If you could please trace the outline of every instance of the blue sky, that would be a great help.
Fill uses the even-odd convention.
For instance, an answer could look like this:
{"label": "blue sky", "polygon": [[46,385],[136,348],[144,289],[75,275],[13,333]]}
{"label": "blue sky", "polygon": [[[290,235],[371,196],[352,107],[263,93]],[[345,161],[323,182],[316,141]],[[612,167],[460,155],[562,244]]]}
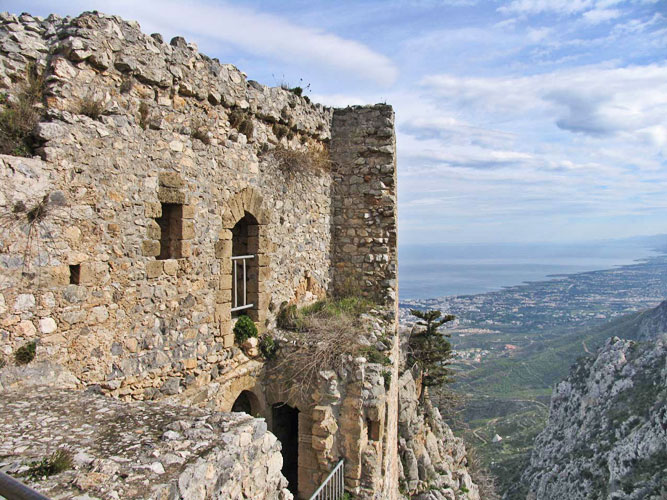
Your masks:
{"label": "blue sky", "polygon": [[3,0],[1,9],[16,13],[75,15],[84,10],[96,9],[139,21],[144,32],[161,32],[167,39],[178,34],[198,44],[202,53],[236,65],[260,83],[308,86],[308,94],[317,101],[332,105],[388,102],[396,109],[398,130],[400,243],[574,241],[667,233],[667,0],[516,0],[504,1],[446,0],[328,1],[318,0],[225,2],[156,0],[129,1],[63,0],[51,2]]}

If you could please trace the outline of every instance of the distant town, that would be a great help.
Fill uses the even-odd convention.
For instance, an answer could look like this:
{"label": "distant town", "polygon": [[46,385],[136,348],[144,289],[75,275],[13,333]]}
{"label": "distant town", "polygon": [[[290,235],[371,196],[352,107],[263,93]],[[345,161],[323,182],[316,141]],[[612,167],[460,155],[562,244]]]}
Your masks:
{"label": "distant town", "polygon": [[532,282],[489,293],[413,300],[409,299],[400,300],[400,322],[407,329],[415,322],[409,309],[437,309],[456,316],[456,320],[448,325],[457,359],[469,363],[477,363],[489,356],[509,356],[529,344],[562,333],[603,323],[624,314],[655,306],[667,297],[667,255],[661,255],[612,269],[557,276],[548,281]]}

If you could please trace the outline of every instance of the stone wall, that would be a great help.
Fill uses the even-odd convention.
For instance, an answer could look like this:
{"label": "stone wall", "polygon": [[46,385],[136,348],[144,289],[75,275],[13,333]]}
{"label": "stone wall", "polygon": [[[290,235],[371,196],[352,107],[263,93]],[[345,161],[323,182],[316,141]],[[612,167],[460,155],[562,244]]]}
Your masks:
{"label": "stone wall", "polygon": [[[142,35],[137,24],[106,15],[88,14],[72,19],[4,16],[0,17],[0,80],[11,100],[19,91],[27,63],[36,62],[47,74],[45,118],[36,129],[43,161],[4,156],[0,162],[0,208],[3,219],[0,255],[0,325],[5,356],[27,341],[38,340],[38,358],[47,357],[64,363],[84,384],[99,383],[115,394],[144,398],[143,388],[168,394],[198,378],[203,381],[225,367],[231,354],[231,228],[247,211],[257,219],[256,234],[258,274],[253,319],[263,328],[271,324],[281,303],[324,293],[330,280],[331,210],[331,174],[325,170],[297,168],[276,159],[276,148],[307,156],[325,150],[329,136],[331,111],[281,88],[267,88],[249,80],[237,69],[208,58],[179,38],[166,45],[159,36]],[[159,260],[162,204],[181,204],[182,221],[176,237],[180,253],[174,258]],[[80,114],[82,103],[94,101],[103,105],[104,113],[96,120]],[[44,215],[32,223],[29,215],[47,197]],[[176,387],[161,385],[174,377],[180,380]]]}
{"label": "stone wall", "polygon": [[[85,391],[68,391],[45,387],[38,387],[26,392],[25,388],[3,392],[0,408],[0,469],[28,484],[39,492],[52,498],[123,499],[182,499],[193,500],[210,498],[268,500],[291,499],[286,480],[281,474],[282,459],[279,442],[267,429],[265,422],[240,413],[207,413],[194,409],[147,402],[124,403]],[[38,462],[60,449],[70,450],[74,464],[73,468],[41,480],[25,477],[31,462]]]}
{"label": "stone wall", "polygon": [[[29,66],[35,64],[47,78],[41,120],[34,132],[39,157],[0,156],[0,357],[11,364],[18,348],[36,341],[36,359],[31,364],[36,380],[52,374],[69,387],[88,387],[126,401],[156,399],[209,412],[230,410],[243,390],[251,394],[255,408],[271,427],[273,404],[290,404],[298,408],[299,494],[307,498],[340,458],[346,459],[346,488],[364,498],[398,498],[398,381],[395,139],[391,106],[381,105],[330,110],[282,88],[269,88],[248,80],[239,70],[198,53],[196,47],[177,37],[166,45],[159,35],[144,35],[137,24],[104,14],[87,13],[75,18],[0,15],[0,90],[10,103],[17,98]],[[235,347],[232,331],[232,253],[240,219],[248,221],[244,247],[256,255],[248,268],[254,279],[248,287],[249,314],[262,330],[274,331],[276,315],[284,303],[304,305],[331,291],[362,293],[382,305],[382,313],[357,334],[360,346],[380,345],[391,360],[385,367],[354,356],[343,370],[319,373],[315,392],[306,399],[290,400],[290,380],[271,372],[261,357]],[[0,373],[0,384],[7,388],[21,382],[22,369],[11,366]]]}
{"label": "stone wall", "polygon": [[397,225],[396,148],[394,128],[394,111],[387,105],[349,107],[333,111],[331,154],[334,169],[333,200],[334,228],[333,245],[334,284],[339,290],[359,285],[365,294],[383,303],[393,304],[397,299],[397,265]]}

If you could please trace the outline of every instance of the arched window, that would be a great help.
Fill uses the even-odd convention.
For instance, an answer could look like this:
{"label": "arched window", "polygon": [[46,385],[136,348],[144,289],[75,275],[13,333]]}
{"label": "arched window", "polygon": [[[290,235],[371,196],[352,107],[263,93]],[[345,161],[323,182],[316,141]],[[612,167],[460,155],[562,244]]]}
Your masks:
{"label": "arched window", "polygon": [[243,217],[238,221],[232,230],[232,309],[232,316],[247,314],[256,320],[254,312],[258,310],[258,293],[259,289],[258,282],[259,275],[258,268],[259,227],[255,217],[246,211]]}

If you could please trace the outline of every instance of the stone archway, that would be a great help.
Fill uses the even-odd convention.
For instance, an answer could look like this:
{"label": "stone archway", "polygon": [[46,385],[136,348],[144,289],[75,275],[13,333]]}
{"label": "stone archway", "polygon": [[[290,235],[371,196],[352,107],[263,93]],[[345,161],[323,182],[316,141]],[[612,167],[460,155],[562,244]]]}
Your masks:
{"label": "stone archway", "polygon": [[254,188],[248,187],[237,193],[223,205],[222,226],[215,250],[216,258],[220,259],[220,277],[216,296],[215,319],[219,326],[224,347],[232,347],[234,340],[232,330],[233,286],[233,268],[232,259],[234,243],[234,231],[240,221],[249,220],[250,224],[246,224],[246,246],[256,251],[253,267],[255,279],[248,283],[247,292],[253,296],[252,307],[245,311],[261,331],[265,326],[269,300],[265,284],[270,272],[270,244],[265,230],[269,220],[269,213],[263,206],[263,198]]}

